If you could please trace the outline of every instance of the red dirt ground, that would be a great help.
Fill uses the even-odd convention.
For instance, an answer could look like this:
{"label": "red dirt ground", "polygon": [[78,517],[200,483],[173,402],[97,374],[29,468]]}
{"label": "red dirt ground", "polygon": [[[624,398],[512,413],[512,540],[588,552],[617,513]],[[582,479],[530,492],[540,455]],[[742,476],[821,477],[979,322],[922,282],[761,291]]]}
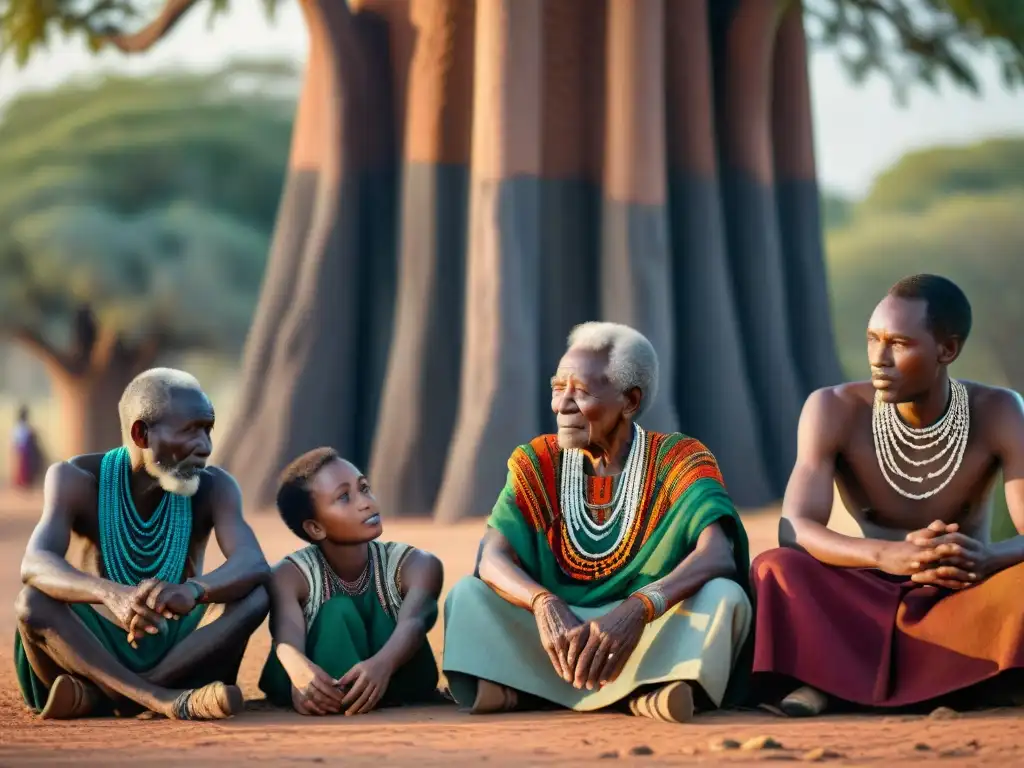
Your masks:
{"label": "red dirt ground", "polygon": [[[34,523],[39,498],[0,492],[0,603],[7,607],[0,611],[0,766],[31,765],[302,765],[343,762],[347,765],[445,766],[460,765],[585,765],[598,758],[635,764],[705,765],[709,764],[750,765],[773,761],[818,761],[832,765],[924,765],[928,766],[1024,765],[1024,733],[1021,716],[1013,710],[993,711],[945,719],[923,716],[832,716],[810,721],[792,721],[759,713],[727,713],[704,716],[697,723],[681,726],[661,724],[623,715],[556,713],[471,717],[450,706],[375,713],[359,718],[306,719],[294,714],[259,709],[221,723],[179,723],[163,720],[98,720],[71,722],[40,722],[27,712],[18,693],[12,665],[13,613],[10,607],[20,586],[18,574],[21,551]],[[443,558],[449,585],[471,569],[481,522],[448,527],[404,522],[387,525],[387,536],[426,548]],[[272,514],[252,520],[270,561],[274,562],[297,544]],[[241,683],[249,697],[260,698],[255,682],[270,645],[265,624],[252,639],[243,664]],[[776,516],[769,512],[745,518],[755,553],[774,544]],[[716,747],[725,739],[743,743],[767,735],[782,745],[777,749],[719,751]],[[440,626],[430,636],[435,650],[440,650]]]}

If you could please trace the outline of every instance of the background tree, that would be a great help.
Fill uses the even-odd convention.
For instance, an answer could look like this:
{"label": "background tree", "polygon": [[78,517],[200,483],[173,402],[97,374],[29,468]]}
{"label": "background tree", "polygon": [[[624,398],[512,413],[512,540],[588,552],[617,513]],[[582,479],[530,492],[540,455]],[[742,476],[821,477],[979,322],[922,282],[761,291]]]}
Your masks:
{"label": "background tree", "polygon": [[[663,357],[662,395],[646,422],[651,429],[685,429],[715,450],[734,496],[742,504],[761,504],[779,497],[792,462],[799,405],[809,389],[838,380],[825,290],[801,3],[770,0],[361,0],[298,0],[309,29],[310,50],[274,241],[257,314],[247,343],[239,415],[218,458],[238,475],[251,502],[269,502],[277,472],[292,454],[328,442],[370,469],[389,509],[401,515],[435,512],[442,520],[486,513],[503,479],[510,447],[547,427],[545,382],[572,323],[599,317],[627,322],[648,333]],[[860,43],[866,52],[851,62],[858,75],[878,68],[900,78],[888,61],[904,61],[915,78],[935,79],[939,71],[972,88],[957,47],[987,35],[1004,62],[1019,64],[1021,19],[1012,6],[998,2],[832,0],[809,7],[815,36],[830,44]],[[171,0],[142,27],[136,4],[5,0],[5,35],[22,59],[59,26],[131,52],[144,50],[165,34],[196,0]]]}
{"label": "background tree", "polygon": [[295,75],[281,65],[240,65],[216,74],[137,78],[111,77],[92,84],[68,85],[51,92],[26,94],[9,105],[0,124],[0,240],[0,331],[34,352],[46,366],[63,413],[65,456],[118,444],[116,401],[130,378],[168,352],[184,349],[239,350],[253,312],[283,173],[290,130],[291,98],[264,95]]}

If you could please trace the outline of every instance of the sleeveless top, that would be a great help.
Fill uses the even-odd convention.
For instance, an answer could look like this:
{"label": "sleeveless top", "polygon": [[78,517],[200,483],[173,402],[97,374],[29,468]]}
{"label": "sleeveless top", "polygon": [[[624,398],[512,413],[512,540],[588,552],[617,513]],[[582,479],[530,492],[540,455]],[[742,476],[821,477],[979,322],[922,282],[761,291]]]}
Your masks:
{"label": "sleeveless top", "polygon": [[[368,543],[369,553],[370,582],[383,611],[396,622],[402,602],[401,580],[401,567],[414,548],[406,544],[394,542],[382,542],[374,540]],[[337,578],[318,546],[312,544],[285,557],[297,567],[307,582],[309,594],[303,609],[307,631],[311,628],[323,604],[333,597],[346,594],[335,589],[334,583]]]}

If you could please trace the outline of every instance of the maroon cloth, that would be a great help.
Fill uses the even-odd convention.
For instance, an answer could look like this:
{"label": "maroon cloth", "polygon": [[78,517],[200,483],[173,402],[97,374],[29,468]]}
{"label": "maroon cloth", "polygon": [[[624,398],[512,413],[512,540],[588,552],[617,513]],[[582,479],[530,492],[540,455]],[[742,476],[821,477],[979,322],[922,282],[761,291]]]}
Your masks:
{"label": "maroon cloth", "polygon": [[751,572],[756,595],[755,642],[752,683],[779,675],[811,686],[841,700],[871,707],[894,707],[923,703],[994,678],[1003,671],[1024,669],[1024,564],[1007,569],[979,584],[959,592],[915,585],[905,577],[892,577],[875,570],[834,568],[798,550],[781,548],[765,552],[753,561]]}

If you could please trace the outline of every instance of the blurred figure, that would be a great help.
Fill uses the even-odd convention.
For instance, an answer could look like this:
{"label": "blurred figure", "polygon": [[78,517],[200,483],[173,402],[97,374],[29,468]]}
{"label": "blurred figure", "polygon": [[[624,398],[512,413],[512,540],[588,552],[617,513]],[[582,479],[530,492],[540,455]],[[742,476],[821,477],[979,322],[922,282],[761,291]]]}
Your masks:
{"label": "blurred figure", "polygon": [[29,422],[29,412],[28,407],[23,405],[19,408],[18,415],[12,434],[12,483],[14,487],[26,489],[33,487],[36,482],[42,462],[36,433]]}

